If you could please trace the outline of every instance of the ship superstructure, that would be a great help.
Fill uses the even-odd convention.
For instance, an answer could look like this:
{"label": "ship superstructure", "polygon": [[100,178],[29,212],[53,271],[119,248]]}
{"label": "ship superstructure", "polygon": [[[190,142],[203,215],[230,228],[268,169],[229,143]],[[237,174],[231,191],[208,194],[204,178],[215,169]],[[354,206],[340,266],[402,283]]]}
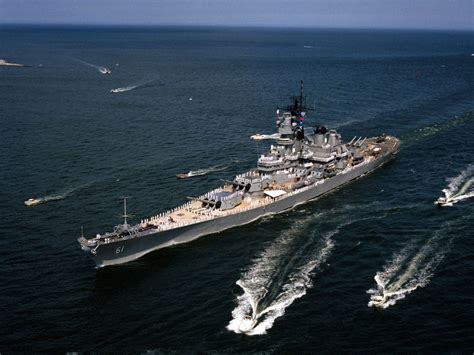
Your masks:
{"label": "ship superstructure", "polygon": [[137,225],[129,225],[124,211],[125,221],[111,232],[97,235],[89,240],[82,236],[78,240],[82,249],[90,255],[99,267],[127,262],[138,258],[154,250],[180,243],[189,242],[201,236],[222,231],[229,228],[251,222],[266,214],[279,212],[317,197],[367,173],[391,159],[398,151],[400,142],[397,138],[386,135],[370,138],[355,137],[348,143],[344,143],[338,131],[319,126],[305,130],[304,123],[306,112],[303,102],[302,84],[301,92],[285,110],[276,110],[276,119],[277,133],[269,135],[255,135],[250,138],[257,140],[271,140],[270,150],[259,157],[256,168],[236,176],[233,180],[225,181],[223,185],[198,197],[188,197],[188,202],[173,209],[142,220]]}

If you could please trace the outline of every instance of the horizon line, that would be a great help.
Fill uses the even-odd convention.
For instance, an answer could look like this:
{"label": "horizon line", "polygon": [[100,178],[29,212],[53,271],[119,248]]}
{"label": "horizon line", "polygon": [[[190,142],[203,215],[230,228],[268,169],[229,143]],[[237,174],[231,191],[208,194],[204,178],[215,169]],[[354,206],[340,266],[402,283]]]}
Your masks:
{"label": "horizon line", "polygon": [[4,26],[17,27],[25,26],[26,27],[87,27],[91,28],[95,27],[106,28],[104,27],[127,28],[171,28],[216,28],[263,29],[284,29],[307,30],[373,30],[388,31],[392,30],[399,31],[435,31],[458,32],[474,32],[474,29],[464,28],[427,27],[383,27],[351,26],[337,26],[333,27],[327,26],[298,26],[258,25],[236,25],[214,24],[130,24],[108,23],[52,23],[30,22],[12,22],[10,23],[0,23],[0,27]]}

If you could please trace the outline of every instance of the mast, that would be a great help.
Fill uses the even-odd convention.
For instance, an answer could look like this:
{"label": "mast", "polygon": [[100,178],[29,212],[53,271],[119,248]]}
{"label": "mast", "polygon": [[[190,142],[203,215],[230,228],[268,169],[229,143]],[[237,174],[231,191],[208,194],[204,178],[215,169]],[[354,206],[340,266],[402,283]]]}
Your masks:
{"label": "mast", "polygon": [[127,212],[127,207],[126,200],[127,202],[127,197],[123,197],[124,205],[124,214],[121,216],[125,219],[124,220],[123,226],[125,227],[129,227],[128,226],[127,218],[131,217],[131,215],[128,215]]}
{"label": "mast", "polygon": [[303,80],[301,80],[300,85],[300,99],[299,103],[300,107],[299,107],[301,112],[302,111],[304,106],[303,105],[303,93],[304,87]]}

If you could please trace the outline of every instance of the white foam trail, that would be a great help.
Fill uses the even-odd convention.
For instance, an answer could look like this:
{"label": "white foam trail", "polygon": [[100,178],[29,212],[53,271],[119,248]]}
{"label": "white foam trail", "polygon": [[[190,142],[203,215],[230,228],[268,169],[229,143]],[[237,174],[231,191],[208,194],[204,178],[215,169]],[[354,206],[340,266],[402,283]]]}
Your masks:
{"label": "white foam trail", "polygon": [[116,88],[115,89],[111,89],[110,92],[117,93],[125,92],[139,88],[151,83],[157,80],[159,78],[154,77],[153,78],[147,79],[142,80],[129,86]]}
{"label": "white foam trail", "polygon": [[305,295],[307,289],[312,287],[313,285],[311,278],[313,271],[323,263],[325,262],[334,246],[334,242],[330,238],[338,232],[334,232],[325,236],[323,244],[316,254],[312,255],[306,264],[300,267],[289,276],[289,280],[282,288],[283,292],[274,300],[270,306],[259,312],[257,319],[261,318],[264,314],[268,314],[252,331],[247,333],[249,335],[265,334],[267,329],[270,329],[276,319],[284,314],[286,308],[292,304],[297,299]]}
{"label": "white foam trail", "polygon": [[212,172],[222,171],[227,169],[229,167],[227,166],[218,165],[207,168],[189,171],[188,176],[196,176],[205,175]]}
{"label": "white foam trail", "polygon": [[[358,205],[345,205],[338,209],[326,211],[322,213],[306,217],[295,222],[290,229],[281,232],[280,236],[271,243],[253,262],[236,283],[242,288],[243,294],[236,297],[237,305],[232,312],[232,318],[226,328],[236,333],[242,333],[251,336],[265,334],[267,330],[271,328],[276,319],[284,315],[286,308],[292,304],[295,300],[305,295],[308,289],[313,286],[311,278],[318,269],[328,258],[334,246],[332,238],[342,228],[355,222],[372,219],[384,218],[385,214],[379,216],[375,215],[356,220],[350,220],[340,224],[336,228],[324,234],[320,240],[314,230],[308,235],[304,233],[308,226],[317,219],[327,218],[327,215],[340,214],[343,218],[349,211],[369,207]],[[306,243],[301,245],[301,238],[306,238]],[[250,324],[252,329],[241,329]]]}
{"label": "white foam trail", "polygon": [[109,91],[115,93],[126,92],[132,90],[138,87],[137,85],[131,85],[133,86],[121,87],[113,89],[112,89]]}
{"label": "white foam trail", "polygon": [[383,271],[377,272],[374,279],[378,287],[367,290],[370,295],[369,308],[374,306],[385,309],[390,306],[395,305],[397,301],[404,298],[409,294],[418,288],[425,287],[429,282],[433,275],[435,270],[448,251],[452,239],[452,235],[448,234],[446,230],[440,229],[423,245],[417,250],[414,245],[409,245],[393,256],[392,260],[384,267]]}
{"label": "white foam trail", "polygon": [[76,187],[68,189],[61,193],[52,194],[46,196],[33,199],[34,201],[35,199],[34,203],[30,204],[29,207],[32,207],[36,205],[41,204],[52,201],[65,199],[66,198],[74,192],[79,189],[87,185],[81,185]]}
{"label": "white foam trail", "polygon": [[93,68],[97,69],[100,73],[105,74],[110,74],[111,71],[108,69],[104,67],[100,66],[84,61],[77,58],[71,58],[74,60],[80,63]]}
{"label": "white foam trail", "polygon": [[[237,282],[245,293],[237,297],[237,306],[232,312],[232,319],[226,328],[237,333],[244,333],[248,335],[256,335],[265,334],[273,325],[274,321],[285,313],[285,309],[297,299],[305,295],[308,288],[312,287],[311,277],[317,267],[324,263],[334,246],[331,237],[339,231],[336,229],[324,235],[319,243],[314,240],[315,235],[302,235],[304,230],[315,217],[314,215],[295,223],[290,229],[285,231],[266,249],[259,256]],[[241,328],[242,323],[250,314],[257,325],[250,330],[244,332]],[[297,242],[300,235],[308,239],[305,245],[299,246]]]}
{"label": "white foam trail", "polygon": [[446,181],[450,182],[446,188],[441,191],[445,194],[446,202],[445,206],[452,206],[453,204],[471,197],[474,197],[474,163],[468,165],[459,175]]}
{"label": "white foam trail", "polygon": [[450,129],[468,122],[474,118],[474,111],[465,113],[461,116],[455,116],[453,118],[442,123],[432,125],[432,126],[423,127],[409,133],[402,135],[401,139],[403,143],[403,147],[408,147],[413,144],[420,140],[425,139],[444,131]]}

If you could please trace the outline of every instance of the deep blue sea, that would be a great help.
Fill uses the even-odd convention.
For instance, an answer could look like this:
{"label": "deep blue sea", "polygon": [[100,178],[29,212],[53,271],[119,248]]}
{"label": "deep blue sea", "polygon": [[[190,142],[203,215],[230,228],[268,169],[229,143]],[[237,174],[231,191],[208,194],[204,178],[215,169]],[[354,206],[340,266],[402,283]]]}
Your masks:
{"label": "deep blue sea", "polygon": [[[474,32],[256,29],[211,28],[5,27],[0,27],[0,57],[29,67],[0,67],[0,352],[211,352],[295,353],[300,352],[474,352],[474,197],[474,141]],[[272,217],[185,244],[160,250],[128,264],[97,270],[77,242],[82,225],[87,237],[109,230],[121,221],[121,196],[129,196],[128,205],[135,222],[175,206],[254,166],[265,146],[248,139],[254,133],[274,133],[275,109],[297,93],[302,78],[309,110],[306,124],[336,127],[345,140],[385,133],[399,136],[403,143],[397,158],[380,169],[321,198]],[[258,306],[269,311],[259,322],[258,334],[242,335],[228,328],[248,297],[237,283],[249,283],[263,295]],[[383,310],[367,306],[377,287],[376,277],[394,296]],[[179,182],[175,173],[219,166],[207,175]],[[436,207],[432,202],[446,194],[463,198],[451,207]],[[32,196],[54,199],[29,209],[23,202]],[[98,67],[110,68],[110,75],[100,74]],[[120,93],[110,93],[113,88],[131,89]]]}

